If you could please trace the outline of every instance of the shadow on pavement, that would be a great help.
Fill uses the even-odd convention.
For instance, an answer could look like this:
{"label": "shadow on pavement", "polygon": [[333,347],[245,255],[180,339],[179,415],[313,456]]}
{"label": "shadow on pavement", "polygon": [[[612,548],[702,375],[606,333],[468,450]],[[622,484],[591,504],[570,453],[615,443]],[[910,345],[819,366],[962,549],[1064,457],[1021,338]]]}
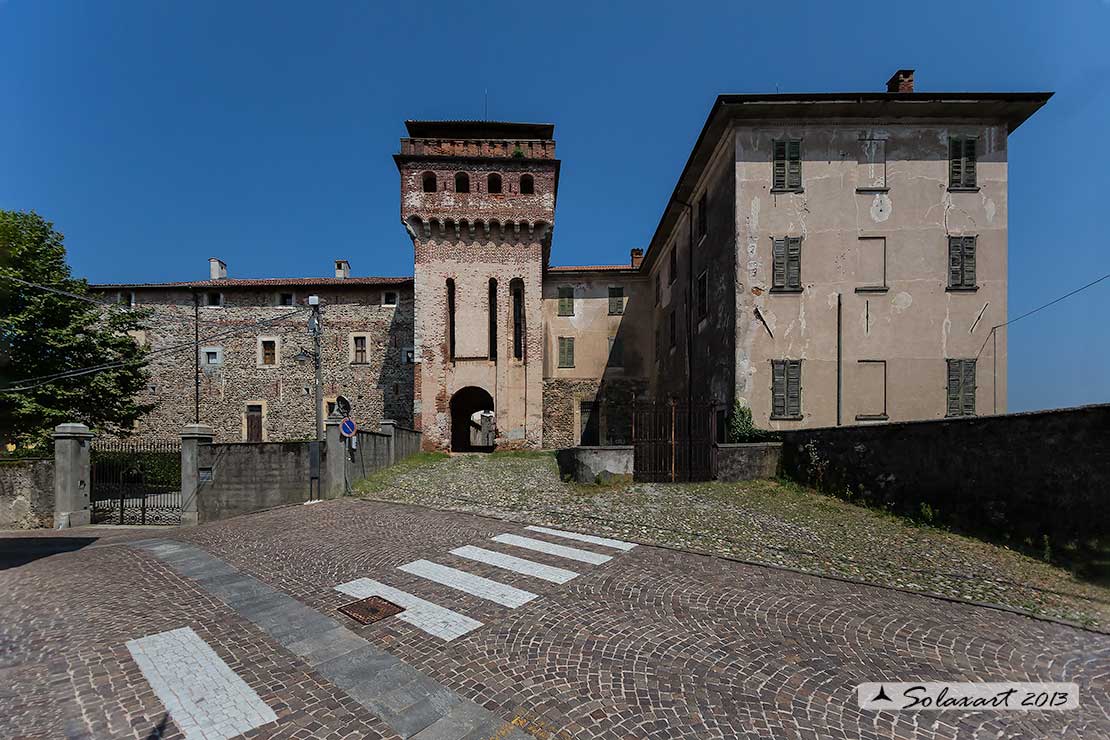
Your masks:
{"label": "shadow on pavement", "polygon": [[62,553],[71,552],[81,549],[97,540],[97,537],[2,537],[0,541],[0,570],[21,566],[38,559]]}

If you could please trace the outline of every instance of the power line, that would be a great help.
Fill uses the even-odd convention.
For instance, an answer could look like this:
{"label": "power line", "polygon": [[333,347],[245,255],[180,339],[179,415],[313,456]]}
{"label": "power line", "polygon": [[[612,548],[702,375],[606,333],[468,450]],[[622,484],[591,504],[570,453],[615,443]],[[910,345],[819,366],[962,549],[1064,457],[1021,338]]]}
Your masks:
{"label": "power line", "polygon": [[0,274],[1,278],[26,286],[87,302],[106,308],[113,308],[126,309],[131,307],[116,303],[98,300],[88,296],[78,294],[25,280],[9,275]]}

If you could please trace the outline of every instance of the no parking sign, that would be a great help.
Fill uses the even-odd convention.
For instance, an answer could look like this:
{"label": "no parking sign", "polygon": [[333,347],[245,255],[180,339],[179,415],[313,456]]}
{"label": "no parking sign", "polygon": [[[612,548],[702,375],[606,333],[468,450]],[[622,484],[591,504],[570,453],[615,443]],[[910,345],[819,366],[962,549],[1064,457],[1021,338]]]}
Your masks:
{"label": "no parking sign", "polygon": [[355,436],[357,433],[357,426],[354,420],[349,417],[345,417],[341,422],[340,427],[340,433],[345,437],[349,438]]}

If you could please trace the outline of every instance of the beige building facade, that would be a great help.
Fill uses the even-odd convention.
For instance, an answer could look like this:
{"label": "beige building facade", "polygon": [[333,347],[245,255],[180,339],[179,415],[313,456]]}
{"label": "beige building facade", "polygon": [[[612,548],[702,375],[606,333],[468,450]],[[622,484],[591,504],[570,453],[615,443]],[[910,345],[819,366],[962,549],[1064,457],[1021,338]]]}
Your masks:
{"label": "beige building facade", "polygon": [[[196,317],[206,329],[238,328],[242,334],[201,347],[199,371],[179,361],[155,360],[150,392],[160,406],[139,428],[175,431],[194,417],[194,390],[200,386],[201,420],[216,426],[225,439],[257,437],[259,406],[266,439],[305,438],[312,433],[312,365],[289,359],[308,344],[302,320],[252,326],[284,311],[296,312],[310,293],[321,297],[326,395],[352,398],[357,420],[372,425],[387,417],[422,430],[426,448],[455,450],[629,443],[631,436],[630,404],[635,398],[703,400],[719,405],[721,423],[736,402],[750,407],[757,426],[781,429],[1003,413],[1006,409],[1006,341],[1007,291],[1007,137],[1051,96],[1047,93],[915,93],[912,70],[900,70],[881,93],[718,96],[649,244],[621,265],[551,266],[559,175],[553,125],[480,121],[410,122],[395,159],[400,177],[401,220],[415,250],[413,278],[352,278],[338,260],[335,279],[231,280],[215,266],[208,282],[96,287],[155,310],[146,341],[156,348],[191,341]],[[474,436],[483,412],[493,412],[492,438]],[[206,292],[226,295],[222,306],[205,306]],[[216,367],[206,361],[212,348],[221,350]]]}

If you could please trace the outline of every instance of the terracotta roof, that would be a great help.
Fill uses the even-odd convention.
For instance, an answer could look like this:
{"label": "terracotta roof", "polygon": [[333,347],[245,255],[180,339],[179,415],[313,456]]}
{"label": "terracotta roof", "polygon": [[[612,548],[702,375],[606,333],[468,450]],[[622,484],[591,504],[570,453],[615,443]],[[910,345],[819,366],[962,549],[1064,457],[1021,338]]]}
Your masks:
{"label": "terracotta roof", "polygon": [[554,272],[569,272],[592,271],[614,271],[618,270],[631,271],[635,271],[639,268],[635,268],[628,264],[621,265],[592,265],[570,266],[549,266],[547,271]]}
{"label": "terracotta roof", "polygon": [[348,278],[326,277],[277,278],[244,279],[228,278],[214,280],[210,279],[194,281],[155,283],[129,283],[95,284],[90,285],[91,289],[152,288],[198,288],[221,287],[270,287],[293,286],[355,286],[412,284],[413,277],[389,277],[365,276]]}

